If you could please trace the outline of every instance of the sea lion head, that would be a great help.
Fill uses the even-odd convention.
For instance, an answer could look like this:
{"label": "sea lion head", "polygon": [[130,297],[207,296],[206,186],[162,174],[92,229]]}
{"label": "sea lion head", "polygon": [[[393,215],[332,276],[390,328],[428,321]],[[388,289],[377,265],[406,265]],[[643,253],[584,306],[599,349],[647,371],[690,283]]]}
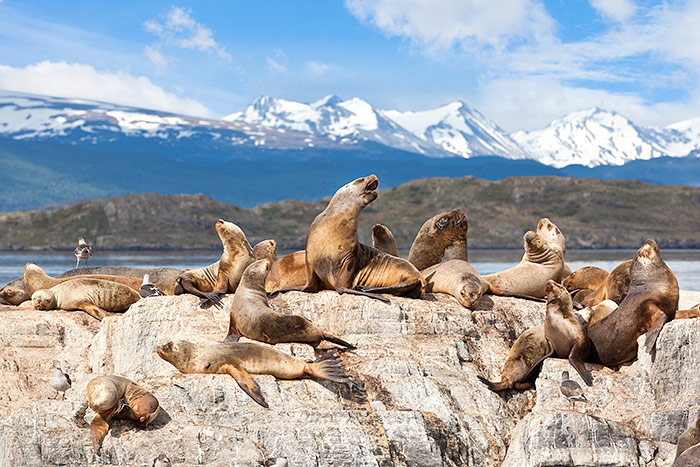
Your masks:
{"label": "sea lion head", "polygon": [[648,239],[639,249],[636,254],[635,259],[636,262],[647,263],[656,261],[660,257],[660,253],[659,248],[656,242],[652,239]]}
{"label": "sea lion head", "polygon": [[482,296],[485,288],[482,285],[482,281],[477,276],[470,276],[468,277],[463,277],[460,283],[458,296],[456,297],[460,304],[467,308],[471,309],[478,303]]}
{"label": "sea lion head", "polygon": [[0,304],[13,305],[18,305],[30,298],[28,294],[25,289],[16,286],[12,282],[5,285],[0,291]]}
{"label": "sea lion head", "polygon": [[182,372],[182,371],[187,369],[187,365],[195,350],[194,344],[184,340],[180,340],[176,341],[168,341],[160,345],[156,345],[155,349],[160,358],[166,360]]}
{"label": "sea lion head", "polygon": [[547,247],[546,242],[540,235],[533,231],[529,231],[524,234],[523,238],[524,246],[525,251],[529,254],[535,253],[539,253]]}
{"label": "sea lion head", "polygon": [[393,235],[387,227],[381,224],[375,224],[372,228],[372,238],[382,239],[393,238]]}
{"label": "sea lion head", "polygon": [[566,307],[571,310],[572,308],[572,304],[571,297],[568,291],[560,284],[553,280],[548,280],[545,285],[545,292],[547,299],[547,305],[552,304],[551,303]]}
{"label": "sea lion head", "polygon": [[466,214],[460,209],[455,209],[448,212],[444,212],[437,215],[430,219],[431,224],[434,230],[440,232],[444,232],[453,234],[448,236],[450,240],[460,236],[466,235],[468,228],[468,220]]}
{"label": "sea lion head", "polygon": [[236,250],[241,249],[246,249],[252,257],[252,250],[243,231],[235,224],[222,219],[218,219],[215,225],[215,228],[221,240],[225,250],[232,249]]}
{"label": "sea lion head", "polygon": [[35,292],[31,297],[34,308],[38,310],[51,310],[56,309],[57,305],[57,301],[55,295],[51,290],[47,289],[43,289]]}
{"label": "sea lion head", "polygon": [[160,408],[158,400],[151,394],[147,393],[140,397],[131,401],[129,405],[132,410],[138,419],[137,421],[144,427],[148,426],[157,416]]}
{"label": "sea lion head", "polygon": [[271,265],[271,261],[267,259],[261,259],[250,264],[245,270],[242,276],[240,283],[242,287],[249,288],[260,289],[264,290],[265,281],[270,271]]}
{"label": "sea lion head", "polygon": [[542,218],[538,223],[536,232],[548,242],[561,249],[563,255],[566,251],[566,242],[563,234],[558,227],[547,218]]}
{"label": "sea lion head", "polygon": [[277,244],[276,240],[272,239],[269,239],[258,242],[253,248],[253,253],[255,260],[268,259],[274,262],[277,258]]}
{"label": "sea lion head", "polygon": [[338,189],[331,200],[331,203],[338,202],[348,203],[363,208],[376,199],[378,195],[376,191],[379,183],[377,176],[373,174],[368,176],[357,179],[349,183]]}

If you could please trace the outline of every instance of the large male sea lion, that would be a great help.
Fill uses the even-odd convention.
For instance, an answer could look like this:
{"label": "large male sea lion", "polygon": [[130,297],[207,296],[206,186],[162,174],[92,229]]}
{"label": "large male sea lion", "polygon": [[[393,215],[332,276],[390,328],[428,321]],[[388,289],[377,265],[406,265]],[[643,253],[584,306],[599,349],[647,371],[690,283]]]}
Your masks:
{"label": "large male sea lion", "polygon": [[427,220],[421,227],[409,251],[408,259],[418,270],[422,270],[440,262],[448,249],[449,259],[457,259],[468,260],[467,249],[468,220],[466,215],[460,208],[438,214]]}
{"label": "large male sea lion", "polygon": [[110,419],[132,419],[140,426],[144,428],[158,416],[160,406],[156,398],[148,391],[126,378],[114,375],[107,376],[99,376],[88,382],[86,389],[87,401],[90,407],[96,414],[90,425],[93,436],[93,447],[96,452],[100,449],[103,440],[109,428]]}
{"label": "large male sea lion", "polygon": [[125,311],[132,304],[139,300],[139,293],[130,287],[115,282],[98,279],[81,278],[59,284],[49,289],[37,290],[32,296],[33,307],[38,310],[52,310],[56,309],[69,310],[82,310],[99,320],[107,316],[105,311],[116,312]]}
{"label": "large male sea lion", "polygon": [[375,224],[372,229],[372,246],[374,248],[394,256],[399,256],[399,253],[396,241],[389,228],[382,224]]}
{"label": "large male sea lion", "polygon": [[547,300],[546,315],[544,324],[545,336],[552,348],[554,356],[561,358],[567,358],[574,368],[590,387],[593,382],[590,372],[585,368],[584,361],[589,356],[590,344],[584,323],[574,314],[571,296],[565,288],[554,280],[549,280],[546,284]]}
{"label": "large male sea lion", "polygon": [[265,287],[267,292],[271,293],[278,290],[304,286],[306,282],[306,252],[302,250],[284,256],[271,264],[271,269],[267,277]]}
{"label": "large male sea lion", "polygon": [[77,275],[64,278],[54,278],[47,275],[41,267],[31,262],[25,264],[23,275],[26,291],[30,296],[38,290],[47,289],[59,284],[80,278],[81,279],[98,279],[116,282],[127,286],[137,291],[141,288],[142,279],[137,277],[120,276],[112,275]]}
{"label": "large male sea lion", "polygon": [[337,337],[324,333],[310,321],[304,317],[280,313],[276,312],[270,307],[265,289],[265,281],[270,269],[270,260],[263,259],[255,262],[248,266],[244,272],[230,306],[230,321],[229,330],[225,342],[237,342],[240,336],[272,344],[291,342],[307,343],[316,347],[323,339],[348,348],[354,348],[354,346]]}
{"label": "large male sea lion", "polygon": [[268,407],[257,384],[250,374],[268,374],[280,379],[296,379],[307,377],[322,379],[343,383],[347,382],[345,371],[335,352],[328,352],[312,363],[291,356],[266,345],[253,343],[229,343],[205,345],[181,340],[156,346],[156,351],[160,357],[170,363],[183,373],[229,374],[246,393],[256,402],[264,407]]}
{"label": "large male sea lion", "polygon": [[219,295],[234,292],[246,267],[254,261],[253,251],[242,230],[234,223],[218,219],[215,225],[216,230],[223,245],[223,252],[219,260],[208,266],[183,272],[178,278],[174,294],[190,293],[203,298],[202,303],[211,302],[216,304],[220,302]]}
{"label": "large male sea lion", "polygon": [[358,239],[358,217],[363,208],[376,199],[378,180],[374,174],[353,181],[340,188],[334,195],[325,210],[318,215],[310,226],[306,241],[306,282],[301,291],[313,292],[323,289],[335,290],[339,292],[370,296],[385,301],[389,300],[375,293],[386,293],[416,297],[422,297],[424,293],[425,280],[418,270],[409,262],[360,243]]}
{"label": "large male sea lion", "polygon": [[610,274],[605,278],[601,284],[582,300],[581,304],[585,306],[593,306],[605,300],[612,300],[619,304],[622,302],[627,295],[630,283],[630,270],[633,260],[629,260],[622,263],[612,270]]}
{"label": "large male sea lion", "polygon": [[545,297],[545,285],[548,280],[560,280],[564,266],[564,260],[560,250],[552,247],[543,237],[533,231],[529,231],[523,236],[525,253],[519,264],[514,267],[504,271],[483,276],[482,277],[497,289],[507,292],[541,298]]}
{"label": "large male sea lion", "polygon": [[628,294],[616,310],[589,327],[588,331],[595,353],[602,363],[607,366],[615,366],[635,358],[637,351],[637,338],[646,332],[646,350],[651,353],[659,333],[666,322],[674,319],[678,307],[679,291],[677,279],[662,259],[656,242],[648,239],[637,252],[630,269],[630,282]]}

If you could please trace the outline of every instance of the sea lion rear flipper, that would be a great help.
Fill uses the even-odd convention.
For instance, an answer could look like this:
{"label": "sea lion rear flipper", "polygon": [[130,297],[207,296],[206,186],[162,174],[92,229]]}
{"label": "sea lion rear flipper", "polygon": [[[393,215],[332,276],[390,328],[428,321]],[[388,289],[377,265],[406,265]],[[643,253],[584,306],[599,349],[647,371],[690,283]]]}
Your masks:
{"label": "sea lion rear flipper", "polygon": [[419,291],[422,285],[420,280],[414,279],[416,280],[407,280],[391,286],[376,287],[361,285],[356,286],[352,289],[365,292],[374,293],[386,293],[396,295],[401,295],[405,296],[414,295],[411,293],[416,291],[417,288]]}
{"label": "sea lion rear flipper", "polygon": [[650,303],[646,305],[655,316],[656,324],[647,332],[646,341],[646,349],[647,353],[651,353],[655,345],[656,340],[662,328],[668,319],[667,315],[654,303]]}
{"label": "sea lion rear flipper", "polygon": [[379,300],[385,303],[389,304],[391,303],[389,299],[378,294],[376,294],[359,290],[343,288],[335,288],[336,291],[341,294],[345,293],[355,295],[363,296]]}
{"label": "sea lion rear flipper", "polygon": [[200,300],[199,306],[205,308],[209,306],[213,306],[221,308],[223,306],[219,297],[225,294],[225,292],[218,292],[201,292],[203,296]]}
{"label": "sea lion rear flipper", "polygon": [[224,372],[232,376],[239,386],[257,403],[266,408],[270,407],[265,401],[260,391],[260,388],[258,384],[247,371],[235,365],[227,363],[220,366],[220,372]]}
{"label": "sea lion rear flipper", "polygon": [[483,377],[484,376],[477,375],[477,379],[488,387],[491,391],[498,392],[508,389],[510,389],[510,384],[507,382],[501,381],[497,383],[492,382]]}
{"label": "sea lion rear flipper", "polygon": [[339,383],[348,383],[349,380],[345,372],[345,369],[340,360],[337,351],[331,351],[320,357],[312,363],[307,364],[305,368],[305,373],[313,378],[324,379]]}
{"label": "sea lion rear flipper", "polygon": [[546,302],[546,299],[520,294],[508,292],[497,287],[491,284],[490,282],[486,281],[488,285],[488,293],[499,296],[523,299],[533,301],[542,302]]}
{"label": "sea lion rear flipper", "polygon": [[278,294],[283,293],[290,291],[299,291],[312,293],[316,291],[308,290],[307,291],[305,286],[293,286],[295,287],[290,287],[276,290],[268,294],[268,298],[273,298],[278,295]]}
{"label": "sea lion rear flipper", "polygon": [[323,339],[335,344],[341,345],[347,348],[348,349],[353,350],[357,347],[337,337],[331,335],[325,334],[324,335]]}
{"label": "sea lion rear flipper", "polygon": [[553,346],[548,342],[549,346],[551,350],[548,354],[542,357],[537,361],[533,365],[528,371],[522,381],[530,380],[539,369],[542,363],[548,358],[555,356],[555,350]]}
{"label": "sea lion rear flipper", "polygon": [[91,316],[101,321],[101,320],[107,316],[106,312],[102,309],[92,304],[82,304],[80,307],[81,310],[84,311]]}

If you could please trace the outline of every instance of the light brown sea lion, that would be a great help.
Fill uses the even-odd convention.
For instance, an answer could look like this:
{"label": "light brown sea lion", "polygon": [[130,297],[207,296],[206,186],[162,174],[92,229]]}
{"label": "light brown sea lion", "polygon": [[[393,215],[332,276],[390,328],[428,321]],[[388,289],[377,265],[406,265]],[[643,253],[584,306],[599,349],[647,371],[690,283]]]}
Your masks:
{"label": "light brown sea lion", "polygon": [[[565,258],[566,248],[566,241],[564,236],[560,229],[552,222],[547,218],[542,218],[538,223],[536,230],[536,233],[549,243],[552,248],[561,252],[562,258]],[[562,276],[558,279],[554,279],[558,282],[561,282],[565,278],[571,274],[572,271],[564,259],[564,266],[562,270]]]}
{"label": "light brown sea lion", "polygon": [[396,241],[389,228],[381,224],[375,224],[372,229],[372,246],[374,248],[394,256],[399,256],[399,253]]}
{"label": "light brown sea lion", "polygon": [[105,311],[116,312],[125,311],[132,304],[139,300],[140,296],[138,292],[127,286],[115,282],[98,279],[81,278],[59,284],[49,289],[37,290],[32,296],[33,307],[38,310],[52,310],[56,309],[67,310],[81,310],[100,320],[106,316]]}
{"label": "light brown sea lion", "polygon": [[482,277],[498,290],[539,298],[545,298],[545,285],[548,280],[558,280],[561,276],[564,265],[563,257],[558,249],[553,249],[548,242],[535,232],[529,231],[523,236],[525,253],[519,264],[514,267],[504,271],[483,276]]}
{"label": "light brown sea lion", "polygon": [[268,259],[270,263],[274,263],[277,259],[277,244],[276,240],[272,239],[268,239],[258,242],[253,248],[253,255],[255,260]]}
{"label": "light brown sea lion", "polygon": [[253,251],[242,230],[234,223],[218,219],[215,225],[216,230],[223,245],[223,252],[219,260],[208,266],[183,272],[178,278],[175,294],[190,293],[203,298],[201,304],[209,302],[216,304],[220,303],[219,295],[234,292],[246,267],[254,261]]}
{"label": "light brown sea lion", "polygon": [[611,272],[597,288],[583,299],[581,304],[585,306],[592,306],[608,299],[620,304],[624,299],[628,292],[630,281],[630,270],[633,260],[629,260],[622,263],[612,270]]}
{"label": "light brown sea lion", "polygon": [[304,286],[306,282],[306,252],[302,250],[284,256],[273,263],[270,272],[267,277],[265,287],[267,292],[270,293],[278,290]]}
{"label": "light brown sea lion", "polygon": [[133,277],[109,275],[77,275],[59,279],[48,276],[40,266],[30,262],[25,264],[23,275],[26,290],[30,296],[36,291],[44,289],[48,289],[62,283],[77,279],[97,279],[110,281],[119,283],[138,291],[142,283],[142,279],[137,277]]}
{"label": "light brown sea lion", "polygon": [[386,293],[416,297],[422,297],[424,293],[425,280],[418,270],[409,262],[360,243],[358,239],[358,217],[363,208],[376,199],[378,180],[374,174],[353,181],[340,188],[334,195],[325,210],[318,215],[310,226],[306,241],[306,283],[300,290],[311,292],[326,289],[366,296],[388,302],[387,298],[375,294]]}
{"label": "light brown sea lion", "polygon": [[336,382],[344,383],[348,381],[344,369],[335,352],[328,352],[312,363],[302,360],[279,351],[270,346],[256,343],[230,343],[203,345],[180,340],[156,346],[156,351],[160,357],[173,365],[182,373],[227,374],[233,377],[239,386],[256,402],[264,407],[268,407],[257,384],[250,374],[268,374],[280,379],[296,379],[307,377],[330,380]]}
{"label": "light brown sea lion", "polygon": [[440,262],[445,254],[445,250],[449,248],[449,259],[457,259],[468,260],[467,249],[468,220],[466,215],[460,208],[438,214],[429,219],[422,225],[409,250],[408,260],[418,269],[422,270]]}
{"label": "light brown sea lion", "polygon": [[609,275],[608,271],[598,267],[592,266],[586,266],[573,272],[562,280],[562,285],[571,293],[586,290],[591,292],[597,289]]}
{"label": "light brown sea lion", "polygon": [[158,415],[160,407],[158,401],[151,393],[128,379],[114,375],[99,376],[88,382],[86,389],[87,401],[90,407],[96,414],[90,425],[93,436],[93,447],[95,452],[99,451],[103,440],[109,428],[109,423],[112,418],[133,420],[143,428],[147,427]]}
{"label": "light brown sea lion", "polygon": [[124,276],[141,278],[148,273],[151,282],[162,292],[168,295],[174,295],[177,277],[184,271],[181,269],[167,267],[149,268],[139,268],[116,266],[109,266],[107,267],[92,267],[77,269],[73,269],[56,276],[57,279],[79,275],[103,275]]}
{"label": "light brown sea lion", "polygon": [[530,380],[539,369],[539,365],[550,353],[550,347],[545,337],[544,325],[539,325],[525,331],[516,339],[509,352],[502,370],[500,382],[491,382],[481,376],[476,377],[493,391],[501,391],[514,388],[520,390],[531,388],[533,384]]}
{"label": "light brown sea lion", "polygon": [[683,310],[679,310],[677,311],[674,319],[690,319],[700,317],[700,304],[697,304],[689,309]]}
{"label": "light brown sea lion", "polygon": [[604,301],[591,307],[587,307],[581,310],[576,311],[575,313],[582,318],[585,323],[585,326],[589,326],[604,318],[618,307],[618,304],[611,300],[604,300]]}
{"label": "light brown sea lion", "polygon": [[25,301],[31,299],[31,297],[26,291],[23,278],[18,278],[4,285],[0,290],[0,304],[12,305],[16,306],[19,305]]}
{"label": "light brown sea lion", "polygon": [[483,280],[474,267],[466,261],[456,259],[439,263],[423,270],[422,273],[426,279],[426,292],[433,293],[446,293],[451,295],[457,299],[464,307],[472,309],[477,305],[483,294],[489,291],[489,284]]}
{"label": "light brown sea lion", "polygon": [[607,366],[614,366],[634,359],[637,353],[637,338],[646,332],[646,350],[651,353],[659,333],[666,322],[674,319],[679,299],[679,291],[677,279],[662,259],[656,242],[648,239],[637,252],[630,270],[630,279],[629,292],[617,309],[604,318],[589,327],[588,332],[595,352],[601,363]]}
{"label": "light brown sea lion", "polygon": [[593,382],[591,374],[585,367],[584,362],[589,353],[590,345],[585,324],[574,314],[571,296],[565,288],[554,280],[548,280],[545,289],[547,293],[547,305],[544,325],[546,338],[553,350],[554,356],[561,358],[567,358],[571,364],[587,385],[591,386]]}
{"label": "light brown sea lion", "polygon": [[694,423],[690,424],[686,431],[682,433],[678,439],[677,444],[676,457],[677,459],[680,455],[691,447],[699,443],[700,443],[700,417],[698,417]]}
{"label": "light brown sea lion", "polygon": [[679,456],[675,460],[672,467],[696,467],[700,466],[700,444],[696,444],[685,451]]}
{"label": "light brown sea lion", "polygon": [[285,314],[276,312],[270,307],[265,289],[265,281],[270,269],[270,260],[263,259],[255,262],[248,266],[243,274],[230,306],[230,322],[228,334],[224,342],[237,342],[240,336],[272,344],[292,342],[307,343],[314,347],[324,340],[350,348],[356,348],[342,339],[324,333],[310,321],[304,317]]}

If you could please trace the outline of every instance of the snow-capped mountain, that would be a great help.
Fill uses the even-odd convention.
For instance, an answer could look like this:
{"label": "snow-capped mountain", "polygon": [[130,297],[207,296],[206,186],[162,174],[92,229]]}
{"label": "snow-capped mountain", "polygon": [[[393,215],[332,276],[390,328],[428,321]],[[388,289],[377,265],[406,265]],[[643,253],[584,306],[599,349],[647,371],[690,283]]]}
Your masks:
{"label": "snow-capped mountain", "polygon": [[[544,129],[527,132],[520,130],[511,136],[538,161],[544,164],[556,167],[578,164],[590,167],[601,165],[621,165],[629,161],[641,159],[646,160],[663,156],[684,156],[700,145],[700,124],[681,123],[664,128],[645,127],[636,125],[625,117],[615,112],[594,108],[572,113],[554,121]],[[693,137],[693,127],[696,133]]]}
{"label": "snow-capped mountain", "polygon": [[318,144],[327,145],[327,140],[305,132],[289,132],[275,128],[263,127],[243,123],[192,117],[101,102],[78,99],[66,99],[0,90],[0,135],[20,140],[58,140],[75,144],[95,144],[115,142],[125,138],[155,140],[160,143],[175,144],[191,140],[208,147],[259,146],[287,149],[298,149]]}
{"label": "snow-capped mountain", "polygon": [[433,143],[451,153],[465,157],[485,155],[495,155],[510,159],[523,159],[529,157],[525,150],[495,123],[464,102],[456,101],[431,110],[411,112],[402,112],[395,110],[388,110],[383,113],[416,135],[425,140]]}
{"label": "snow-capped mountain", "polygon": [[280,128],[310,132],[323,135],[340,144],[351,144],[361,141],[373,141],[395,148],[434,157],[452,156],[430,142],[418,137],[360,98],[343,100],[333,94],[312,103],[308,104],[265,96],[258,97],[245,110],[224,116],[222,120],[232,122],[244,122],[271,128]]}

